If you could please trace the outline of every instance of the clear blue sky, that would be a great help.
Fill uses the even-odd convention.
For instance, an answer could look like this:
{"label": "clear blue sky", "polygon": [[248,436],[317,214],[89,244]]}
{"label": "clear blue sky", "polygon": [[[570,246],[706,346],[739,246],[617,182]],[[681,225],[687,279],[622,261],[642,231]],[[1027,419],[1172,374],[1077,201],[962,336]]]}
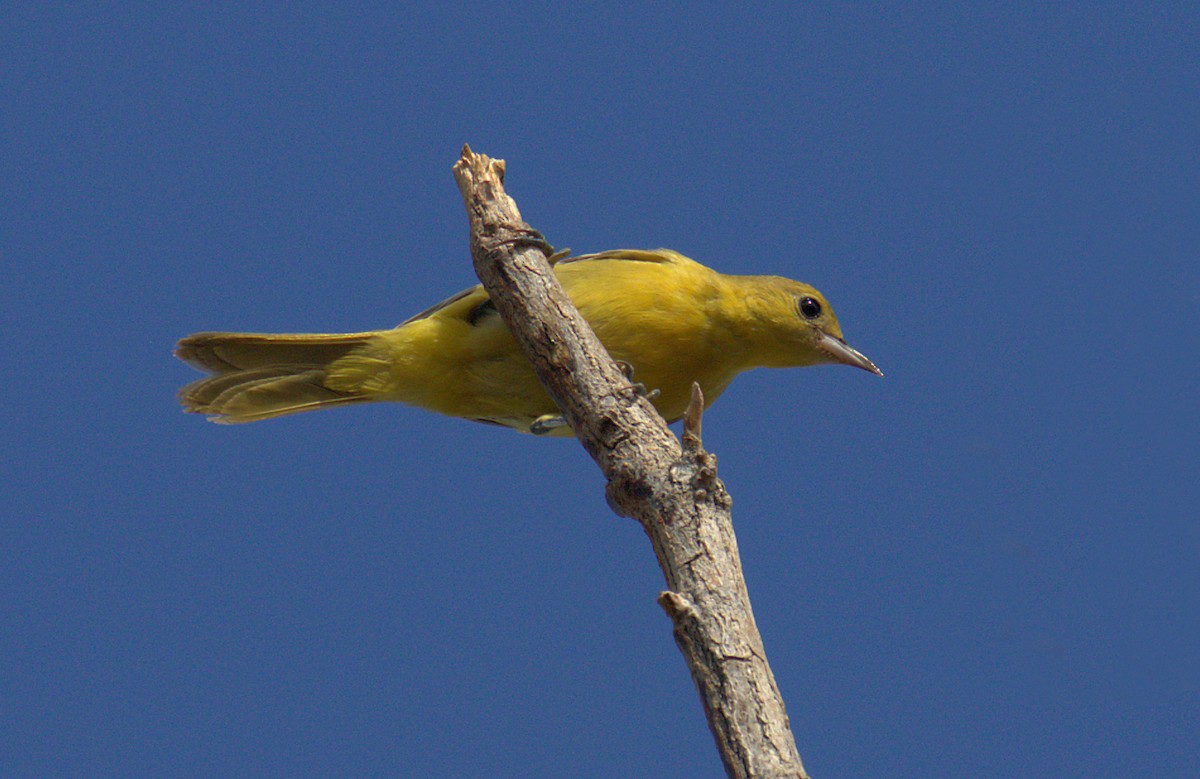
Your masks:
{"label": "clear blue sky", "polygon": [[593,4],[447,4],[437,12],[332,4],[305,7],[10,6],[0,37],[0,316],[6,392],[0,436],[0,772],[5,776],[719,777],[722,771],[690,679],[655,598],[664,584],[642,530],[608,511],[598,471],[575,442],[539,440],[393,405],[351,408],[229,428],[179,413],[174,391],[199,375],[170,356],[175,339],[196,330],[341,331],[387,327],[472,282],[465,216],[449,169],[463,143],[509,162],[508,185],[530,223],[577,252],[667,245],[727,272],[781,274],[814,283],[833,301],[849,340],[879,364],[886,379],[843,368],[756,372],[740,378],[705,418],[705,438],[729,487],[751,598],[806,766],[817,777],[1200,776],[1200,708],[1200,13],[1181,4],[775,4],[751,8]]}

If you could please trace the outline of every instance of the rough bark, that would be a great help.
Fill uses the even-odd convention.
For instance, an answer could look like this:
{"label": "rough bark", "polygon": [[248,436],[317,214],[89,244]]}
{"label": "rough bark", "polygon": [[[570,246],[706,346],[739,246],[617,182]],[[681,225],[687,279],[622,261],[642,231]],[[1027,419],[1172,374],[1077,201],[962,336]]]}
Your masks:
{"label": "rough bark", "polygon": [[547,259],[552,250],[521,218],[514,201],[503,192],[504,163],[465,149],[453,169],[469,216],[473,265],[497,309],[576,435],[607,477],[607,501],[617,513],[637,519],[650,538],[668,587],[657,599],[673,623],[675,639],[688,664],[722,760],[730,777],[806,777],[780,694],[768,664],[746,589],[730,514],[731,500],[716,472],[716,460],[700,443],[700,428],[703,400],[696,385],[687,415],[682,445],[608,354],[560,286]]}

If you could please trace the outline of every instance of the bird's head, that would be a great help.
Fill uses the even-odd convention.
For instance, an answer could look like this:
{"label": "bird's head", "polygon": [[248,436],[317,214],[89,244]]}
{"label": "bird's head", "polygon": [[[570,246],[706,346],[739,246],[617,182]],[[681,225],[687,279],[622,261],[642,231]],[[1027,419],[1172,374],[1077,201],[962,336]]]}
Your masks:
{"label": "bird's head", "polygon": [[757,277],[757,283],[748,291],[750,307],[760,329],[759,356],[764,367],[793,367],[823,364],[846,364],[883,376],[882,372],[865,356],[847,344],[832,308],[822,294],[810,285],[779,277]]}

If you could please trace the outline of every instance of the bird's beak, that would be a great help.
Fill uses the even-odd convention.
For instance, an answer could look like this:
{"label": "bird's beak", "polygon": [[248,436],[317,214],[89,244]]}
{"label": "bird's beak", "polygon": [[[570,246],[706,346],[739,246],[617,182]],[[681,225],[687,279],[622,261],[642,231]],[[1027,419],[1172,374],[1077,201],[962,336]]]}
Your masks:
{"label": "bird's beak", "polygon": [[861,368],[882,377],[882,373],[867,357],[850,346],[841,339],[823,332],[819,331],[820,335],[817,346],[831,356],[835,362]]}

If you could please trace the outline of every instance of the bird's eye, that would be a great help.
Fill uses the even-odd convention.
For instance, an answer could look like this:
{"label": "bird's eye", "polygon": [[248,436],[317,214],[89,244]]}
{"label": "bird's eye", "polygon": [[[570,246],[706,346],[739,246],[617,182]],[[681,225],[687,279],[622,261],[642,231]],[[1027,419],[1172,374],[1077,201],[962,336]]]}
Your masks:
{"label": "bird's eye", "polygon": [[803,317],[807,319],[814,319],[821,315],[822,309],[820,302],[812,297],[804,297],[799,300],[799,310]]}

